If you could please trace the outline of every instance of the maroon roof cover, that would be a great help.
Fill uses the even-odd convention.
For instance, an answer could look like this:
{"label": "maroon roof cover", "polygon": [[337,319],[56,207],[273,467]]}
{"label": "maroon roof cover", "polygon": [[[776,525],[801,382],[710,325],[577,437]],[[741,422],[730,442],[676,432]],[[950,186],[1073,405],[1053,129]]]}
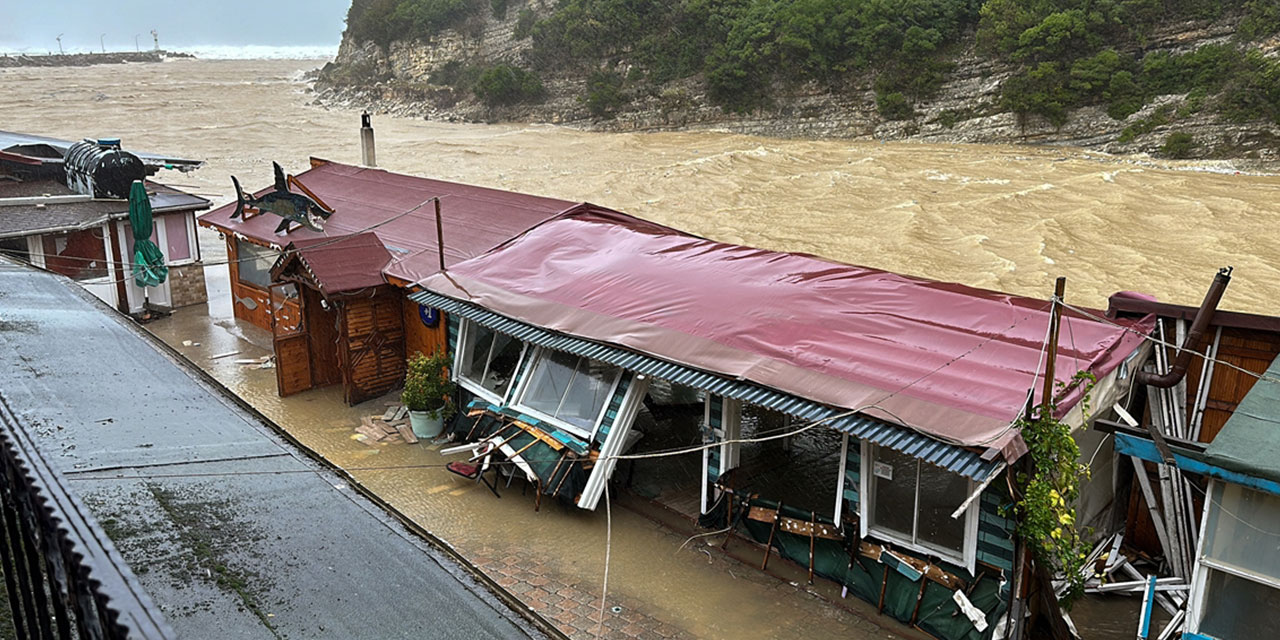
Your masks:
{"label": "maroon roof cover", "polygon": [[322,293],[326,296],[378,286],[386,283],[381,272],[391,259],[391,255],[375,234],[367,232],[345,237],[300,239],[289,244],[286,249],[295,249],[276,269],[283,270],[296,259],[316,283]]}
{"label": "maroon roof cover", "polygon": [[[373,231],[395,259],[386,269],[387,275],[414,282],[439,270],[434,209],[430,202],[407,215],[403,215],[433,197],[440,197],[446,265],[453,264],[478,255],[566,209],[574,203],[548,198],[435,180],[313,159],[313,167],[295,177],[335,211],[325,223],[323,234],[302,227],[278,236],[273,233],[281,218],[270,214],[257,215],[247,220],[229,218],[236,203],[224,205],[200,217],[200,224],[281,248],[292,241],[324,237],[337,237]],[[260,195],[272,189],[263,189],[254,194]]]}
{"label": "maroon roof cover", "polygon": [[[858,410],[955,444],[999,448],[1017,457],[1023,444],[1009,426],[1025,405],[1028,390],[1034,386],[1049,319],[1049,302],[832,262],[806,255],[777,252],[713,242],[587,204],[481,255],[425,280],[423,286],[437,293],[475,303],[503,315],[548,329],[621,346],[699,369],[754,382],[831,405]],[[1056,378],[1065,382],[1080,368],[1105,376],[1140,345],[1142,337],[1116,327],[1078,317],[1064,318]],[[1079,388],[1059,401],[1064,412],[1079,400]],[[1125,323],[1144,334],[1152,327],[1150,319]]]}

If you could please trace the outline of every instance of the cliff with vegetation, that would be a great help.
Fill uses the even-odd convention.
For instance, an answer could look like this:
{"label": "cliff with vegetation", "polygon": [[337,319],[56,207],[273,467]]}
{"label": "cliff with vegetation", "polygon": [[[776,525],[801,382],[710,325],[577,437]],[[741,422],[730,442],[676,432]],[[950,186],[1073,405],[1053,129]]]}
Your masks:
{"label": "cliff with vegetation", "polygon": [[1280,2],[1262,0],[353,0],[339,56],[317,75],[318,102],[428,118],[474,121],[538,121],[614,130],[711,128],[768,135],[981,142],[1024,142],[1077,145],[1113,152],[1146,152],[1164,156],[1278,159],[1280,132]]}

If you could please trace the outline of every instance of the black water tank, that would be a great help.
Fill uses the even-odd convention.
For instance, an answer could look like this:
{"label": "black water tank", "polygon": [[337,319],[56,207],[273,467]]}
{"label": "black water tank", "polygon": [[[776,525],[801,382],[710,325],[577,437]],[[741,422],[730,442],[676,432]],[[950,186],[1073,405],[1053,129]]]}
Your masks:
{"label": "black water tank", "polygon": [[86,140],[72,144],[63,160],[68,187],[77,193],[91,195],[96,198],[114,198],[127,199],[132,182],[146,178],[146,168],[138,157],[122,150],[118,139]]}

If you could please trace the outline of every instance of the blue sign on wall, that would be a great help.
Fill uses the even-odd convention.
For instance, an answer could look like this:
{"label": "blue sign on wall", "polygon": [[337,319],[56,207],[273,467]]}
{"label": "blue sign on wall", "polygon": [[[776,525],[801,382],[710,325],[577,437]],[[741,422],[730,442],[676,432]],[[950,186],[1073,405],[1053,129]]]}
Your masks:
{"label": "blue sign on wall", "polygon": [[419,305],[419,315],[422,322],[427,328],[434,328],[439,325],[440,313],[438,309],[428,307],[423,305]]}

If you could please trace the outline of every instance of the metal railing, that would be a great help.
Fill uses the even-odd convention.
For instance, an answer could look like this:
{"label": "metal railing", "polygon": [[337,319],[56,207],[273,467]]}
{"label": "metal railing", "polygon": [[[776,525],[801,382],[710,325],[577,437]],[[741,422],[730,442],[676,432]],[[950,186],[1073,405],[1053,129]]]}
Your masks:
{"label": "metal railing", "polygon": [[62,476],[47,462],[26,427],[0,395],[0,569],[3,573],[12,630],[17,638],[64,639],[166,639],[176,637],[123,559],[80,499],[67,489]]}

